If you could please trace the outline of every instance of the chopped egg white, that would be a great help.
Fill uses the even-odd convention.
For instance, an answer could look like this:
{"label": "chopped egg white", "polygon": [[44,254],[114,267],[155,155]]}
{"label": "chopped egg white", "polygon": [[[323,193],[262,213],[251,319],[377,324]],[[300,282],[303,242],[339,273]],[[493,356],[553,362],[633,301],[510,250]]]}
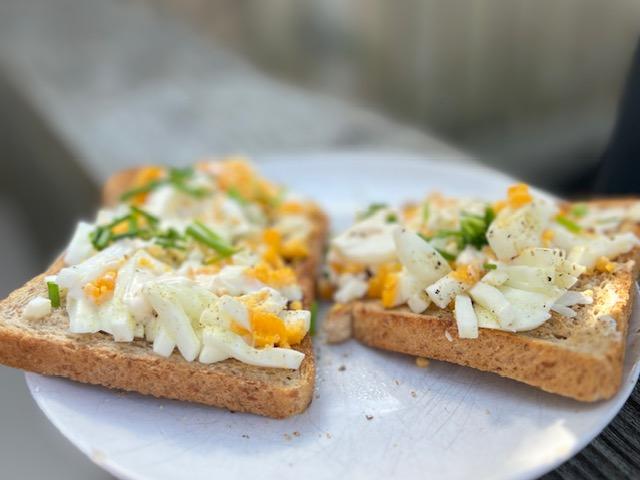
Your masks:
{"label": "chopped egg white", "polygon": [[471,299],[466,295],[457,295],[455,298],[455,315],[458,332],[460,338],[468,338],[472,339],[478,337],[478,320],[474,311]]}
{"label": "chopped egg white", "polygon": [[377,212],[370,217],[357,223],[340,235],[334,238],[331,243],[334,250],[344,259],[353,262],[375,265],[394,260],[396,255],[393,233],[398,224],[387,222],[386,217],[393,212],[384,209]]}
{"label": "chopped egg white", "polygon": [[23,316],[28,319],[35,320],[40,319],[50,314],[52,309],[51,305],[51,301],[47,298],[39,297],[35,297],[28,302],[25,306],[23,312]]}

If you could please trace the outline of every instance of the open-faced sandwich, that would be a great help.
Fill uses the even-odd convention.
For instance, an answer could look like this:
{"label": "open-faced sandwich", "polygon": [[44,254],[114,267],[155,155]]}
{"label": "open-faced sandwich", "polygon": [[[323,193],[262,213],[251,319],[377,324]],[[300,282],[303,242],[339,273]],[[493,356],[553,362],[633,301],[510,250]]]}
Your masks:
{"label": "open-faced sandwich", "polygon": [[354,225],[331,241],[324,280],[335,302],[325,323],[329,341],[341,341],[352,336],[373,347],[456,363],[495,373],[556,393],[587,402],[611,397],[620,387],[626,338],[640,256],[640,244],[636,235],[640,218],[640,201],[614,200],[573,203],[556,202],[533,195],[524,183],[509,187],[506,199],[495,203],[430,195],[422,202],[397,209],[375,204],[360,215]]}
{"label": "open-faced sandwich", "polygon": [[222,161],[202,161],[187,169],[147,167],[121,172],[110,179],[104,190],[104,206],[93,222],[80,222],[64,254],[43,274],[35,278],[0,303],[0,362],[18,368],[141,393],[195,402],[274,417],[284,417],[303,411],[312,399],[315,369],[309,333],[313,322],[314,281],[327,226],[326,218],[317,206],[260,177],[246,161],[235,158]]}

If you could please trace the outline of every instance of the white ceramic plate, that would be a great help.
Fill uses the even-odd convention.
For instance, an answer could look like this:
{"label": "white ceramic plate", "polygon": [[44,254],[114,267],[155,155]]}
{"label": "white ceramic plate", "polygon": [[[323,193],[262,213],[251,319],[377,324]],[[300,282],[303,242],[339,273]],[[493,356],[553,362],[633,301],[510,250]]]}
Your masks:
{"label": "white ceramic plate", "polygon": [[[561,398],[492,374],[434,361],[425,369],[417,368],[410,357],[368,349],[352,341],[340,346],[328,346],[316,338],[318,371],[316,397],[306,413],[286,420],[274,420],[195,405],[119,392],[29,373],[28,384],[40,407],[61,432],[94,461],[118,477],[135,479],[284,478],[311,480],[325,478],[485,478],[508,479],[537,477],[569,458],[596,436],[618,412],[634,386],[639,373],[638,311],[635,307],[621,391],[612,400],[589,405]],[[336,228],[348,226],[354,211],[372,201],[398,202],[422,197],[427,190],[438,189],[447,193],[495,198],[501,196],[511,179],[479,167],[402,155],[325,154],[264,159],[263,173],[317,199],[331,215]]]}

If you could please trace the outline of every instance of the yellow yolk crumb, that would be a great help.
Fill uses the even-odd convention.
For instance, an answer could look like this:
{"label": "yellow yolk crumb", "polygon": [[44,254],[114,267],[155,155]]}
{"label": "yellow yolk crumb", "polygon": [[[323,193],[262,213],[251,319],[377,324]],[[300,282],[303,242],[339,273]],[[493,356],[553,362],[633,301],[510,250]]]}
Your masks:
{"label": "yellow yolk crumb", "polygon": [[321,278],[318,282],[318,294],[321,299],[327,300],[331,300],[333,296],[335,289],[331,282],[326,278]]}
{"label": "yellow yolk crumb", "polygon": [[396,302],[396,296],[398,285],[398,273],[389,273],[385,278],[381,294],[381,299],[383,307],[388,308],[392,308]]}
{"label": "yellow yolk crumb", "polygon": [[282,240],[280,232],[273,228],[268,228],[263,231],[262,240],[266,247],[262,255],[263,260],[272,267],[276,268],[280,268],[284,266],[284,262],[280,254]]}
{"label": "yellow yolk crumb", "polygon": [[368,296],[371,298],[381,298],[382,293],[386,280],[387,276],[392,273],[398,272],[400,269],[400,265],[395,263],[390,263],[388,264],[384,264],[380,266],[375,274],[369,279],[368,286]]}
{"label": "yellow yolk crumb", "polygon": [[240,194],[247,198],[252,198],[255,175],[254,171],[250,164],[242,157],[233,157],[221,163],[217,179],[218,184],[221,189],[226,190],[233,188],[237,189]]}
{"label": "yellow yolk crumb", "polygon": [[295,201],[285,201],[280,205],[279,209],[281,213],[286,214],[300,214],[306,211],[305,205],[303,203]]}
{"label": "yellow yolk crumb", "polygon": [[465,265],[463,264],[458,266],[451,274],[454,279],[460,282],[472,284],[478,281],[480,276],[480,271],[474,265],[470,264]]}
{"label": "yellow yolk crumb", "polygon": [[191,268],[189,271],[190,276],[201,275],[214,275],[220,272],[220,270],[226,265],[222,262],[215,262],[217,263],[196,268]]}
{"label": "yellow yolk crumb", "polygon": [[507,193],[507,199],[508,205],[512,208],[518,208],[532,202],[533,198],[529,192],[529,186],[523,183],[519,183],[509,187]]}
{"label": "yellow yolk crumb", "polygon": [[331,262],[330,265],[331,269],[339,275],[347,273],[356,274],[361,272],[365,270],[365,266],[352,262],[347,262],[343,263],[339,262]]}
{"label": "yellow yolk crumb", "polygon": [[547,229],[542,233],[541,238],[543,245],[546,247],[550,245],[553,239],[555,234],[553,230],[549,229]]}
{"label": "yellow yolk crumb", "polygon": [[615,269],[615,264],[612,262],[606,257],[603,256],[598,258],[595,265],[595,269],[600,272],[605,273],[612,273]]}
{"label": "yellow yolk crumb", "polygon": [[282,238],[280,232],[274,228],[266,228],[263,233],[263,241],[266,245],[275,249],[275,250],[279,250],[281,244]]}
{"label": "yellow yolk crumb", "polygon": [[408,205],[404,207],[403,212],[404,219],[411,220],[417,216],[419,210],[419,206],[417,205]]}
{"label": "yellow yolk crumb", "polygon": [[114,270],[109,270],[102,276],[93,281],[86,284],[83,289],[85,295],[93,301],[97,306],[112,297],[115,286],[115,280],[117,276],[117,272]]}
{"label": "yellow yolk crumb", "polygon": [[148,268],[152,267],[152,263],[148,257],[142,257],[138,259],[138,266],[144,268]]}
{"label": "yellow yolk crumb", "polygon": [[276,315],[259,309],[250,310],[250,321],[252,332],[254,346],[259,347],[272,346],[279,344],[286,343],[287,337],[284,321]]}
{"label": "yellow yolk crumb", "polygon": [[415,360],[416,366],[419,368],[427,368],[429,365],[429,359],[422,357],[416,357]]}
{"label": "yellow yolk crumb", "polygon": [[[141,169],[136,175],[133,182],[133,187],[136,188],[144,186],[155,180],[157,180],[165,175],[165,170],[163,167],[155,166],[149,166]],[[133,197],[132,202],[137,205],[143,204],[146,200],[149,194],[148,192],[138,194]]]}
{"label": "yellow yolk crumb", "polygon": [[302,309],[302,304],[300,301],[296,300],[297,301],[292,301],[289,307],[292,310],[298,310]]}
{"label": "yellow yolk crumb", "polygon": [[260,281],[265,284],[270,286],[279,287],[296,283],[297,281],[296,275],[292,269],[288,267],[273,267],[264,261],[247,270],[247,275]]}
{"label": "yellow yolk crumb", "polygon": [[232,332],[238,335],[242,336],[246,336],[251,334],[249,331],[235,321],[231,321],[229,327]]}
{"label": "yellow yolk crumb", "polygon": [[111,232],[116,235],[120,234],[125,233],[129,230],[129,226],[127,222],[128,221],[123,221],[113,226],[115,227],[111,228]]}
{"label": "yellow yolk crumb", "polygon": [[499,212],[507,206],[507,201],[505,200],[499,200],[495,202],[494,202],[492,206],[493,209],[495,213],[498,213]]}
{"label": "yellow yolk crumb", "polygon": [[266,228],[263,233],[263,242],[267,247],[263,255],[263,259],[274,266],[282,266],[283,264],[281,257],[288,259],[299,258],[303,258],[309,255],[308,246],[300,239],[291,239],[283,242],[281,233],[277,230],[273,228]]}
{"label": "yellow yolk crumb", "polygon": [[300,258],[304,258],[309,255],[309,251],[307,245],[300,239],[292,239],[287,241],[282,244],[280,252],[283,257],[289,259]]}

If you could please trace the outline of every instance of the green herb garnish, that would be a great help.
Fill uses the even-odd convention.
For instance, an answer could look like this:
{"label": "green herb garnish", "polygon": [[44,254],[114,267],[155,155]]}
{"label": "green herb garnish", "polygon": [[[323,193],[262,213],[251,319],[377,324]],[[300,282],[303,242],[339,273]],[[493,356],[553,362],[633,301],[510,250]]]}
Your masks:
{"label": "green herb garnish", "polygon": [[309,334],[313,336],[316,332],[316,328],[318,311],[318,304],[315,300],[311,305],[310,310],[311,315],[310,319]]}
{"label": "green herb garnish", "polygon": [[389,213],[386,217],[385,219],[386,223],[396,223],[398,220],[397,215],[394,213]]}
{"label": "green herb garnish", "polygon": [[90,240],[94,248],[99,251],[107,247],[110,241],[112,235],[110,229],[104,226],[98,226],[97,229],[90,233]]}
{"label": "green herb garnish", "polygon": [[484,269],[487,270],[493,270],[497,269],[497,265],[496,264],[488,263],[484,263],[483,266]]}
{"label": "green herb garnish", "polygon": [[59,288],[58,284],[52,281],[47,281],[48,296],[52,307],[56,308],[60,307],[60,295]]}
{"label": "green herb garnish", "polygon": [[186,237],[173,228],[169,228],[167,231],[158,233],[154,239],[154,243],[161,246],[165,248],[170,248],[180,250],[185,250],[186,248],[185,241],[186,243]]}
{"label": "green herb garnish", "polygon": [[120,197],[120,201],[127,201],[140,194],[148,193],[155,190],[162,185],[171,185],[175,188],[181,191],[197,198],[201,198],[208,195],[210,191],[203,187],[196,187],[189,185],[188,181],[193,177],[194,173],[192,168],[189,167],[185,168],[173,168],[169,169],[167,178],[157,180],[153,180],[144,185],[130,190],[124,193]]}
{"label": "green herb garnish", "polygon": [[144,185],[129,190],[121,195],[120,198],[121,201],[127,201],[136,196],[142,194],[148,193],[156,189],[160,186],[164,185],[168,183],[166,179],[164,180],[153,180]]}
{"label": "green herb garnish", "polygon": [[485,245],[487,245],[486,233],[490,225],[495,218],[495,211],[489,206],[487,206],[483,215],[472,214],[463,212],[460,217],[460,230],[449,230],[445,229],[439,230],[431,236],[420,235],[424,240],[429,242],[433,239],[445,239],[449,238],[455,240],[458,251],[456,254],[442,250],[438,250],[444,258],[450,261],[455,259],[460,252],[469,244],[479,250]]}
{"label": "green herb garnish", "polygon": [[247,199],[243,196],[242,195],[236,187],[232,187],[227,190],[227,194],[228,196],[239,204],[243,206],[245,206],[249,203]]}
{"label": "green herb garnish", "polygon": [[[130,206],[130,211],[127,215],[123,215],[114,219],[108,224],[100,226],[90,233],[90,240],[95,249],[99,251],[102,250],[112,243],[125,238],[139,238],[146,240],[156,237],[156,243],[169,248],[183,248],[176,241],[185,238],[179,235],[176,231],[171,229],[165,232],[158,229],[159,219],[155,216],[136,206]],[[114,233],[114,228],[122,225],[126,223],[127,229],[118,233]],[[140,218],[146,219],[146,224],[141,225]]]}
{"label": "green herb garnish", "polygon": [[457,255],[451,253],[445,250],[438,248],[434,248],[445,260],[449,261],[453,261],[456,259]]}
{"label": "green herb garnish", "polygon": [[588,212],[588,208],[587,204],[583,203],[578,203],[573,206],[569,212],[571,216],[578,218],[584,217]]}
{"label": "green herb garnish", "polygon": [[357,221],[361,221],[369,218],[379,211],[388,207],[388,205],[384,203],[373,203],[368,206],[366,210],[362,212],[357,215]]}
{"label": "green herb garnish", "polygon": [[[130,206],[131,211],[141,216],[147,220],[151,225],[155,225],[159,223],[159,218],[153,215],[138,207],[134,206]],[[137,220],[135,216],[131,216],[131,218],[132,218],[137,221]]]}
{"label": "green herb garnish", "polygon": [[233,255],[237,250],[216,233],[199,221],[197,221],[185,230],[186,235],[190,236],[195,240],[211,248],[217,252],[220,258],[224,258]]}
{"label": "green herb garnish", "polygon": [[582,229],[579,225],[574,222],[566,217],[562,215],[557,215],[556,217],[556,221],[561,225],[571,232],[574,233],[580,233]]}
{"label": "green herb garnish", "polygon": [[422,207],[422,223],[425,224],[428,222],[430,215],[430,208],[428,203],[424,203]]}

